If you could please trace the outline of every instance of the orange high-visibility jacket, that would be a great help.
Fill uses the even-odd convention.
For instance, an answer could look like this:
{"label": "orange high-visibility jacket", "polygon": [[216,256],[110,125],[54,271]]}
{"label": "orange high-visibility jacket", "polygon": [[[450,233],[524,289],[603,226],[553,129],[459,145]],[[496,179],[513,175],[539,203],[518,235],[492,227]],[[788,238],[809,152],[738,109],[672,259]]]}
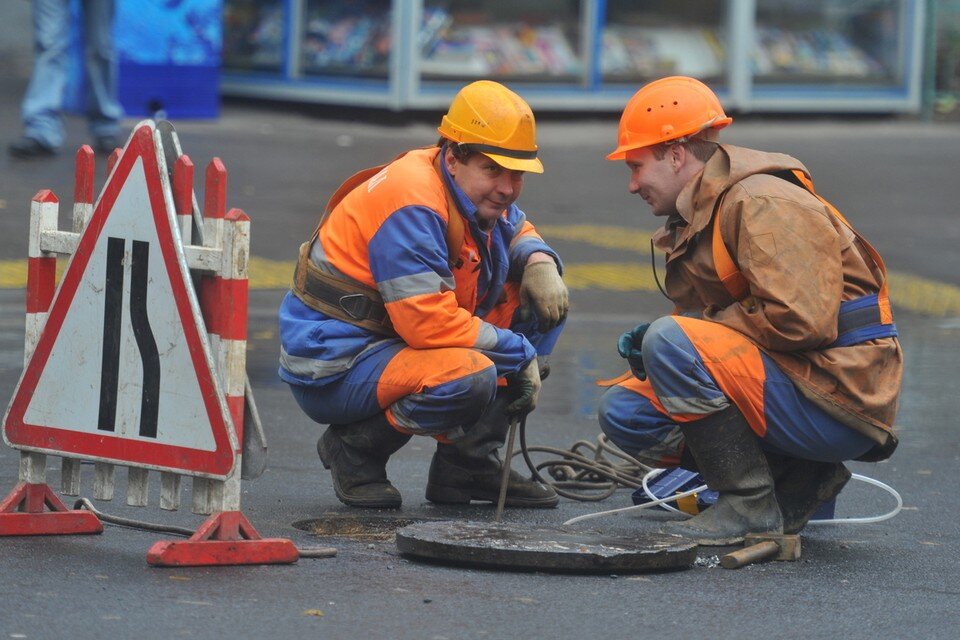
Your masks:
{"label": "orange high-visibility jacket", "polygon": [[[412,150],[349,192],[329,214],[310,250],[311,262],[328,273],[378,289],[398,337],[413,348],[465,347],[478,349],[493,361],[500,376],[518,371],[537,355],[526,337],[483,320],[501,301],[506,280],[519,281],[527,259],[535,250],[552,255],[560,267],[559,257],[541,238],[519,208],[512,204],[486,233],[476,224],[474,207],[437,160],[439,148]],[[281,377],[289,383],[307,385],[327,384],[349,369],[358,353],[396,343],[394,338],[386,338],[307,307],[290,292],[280,307]],[[449,260],[446,233],[450,215],[463,215],[466,229],[458,260]],[[450,212],[449,193],[459,210]]]}

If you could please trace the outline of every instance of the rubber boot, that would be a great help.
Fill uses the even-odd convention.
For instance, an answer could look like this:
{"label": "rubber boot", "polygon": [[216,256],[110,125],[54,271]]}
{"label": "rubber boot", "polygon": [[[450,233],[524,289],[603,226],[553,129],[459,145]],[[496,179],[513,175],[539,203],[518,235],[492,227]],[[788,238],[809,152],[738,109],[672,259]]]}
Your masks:
{"label": "rubber boot", "polygon": [[399,492],[388,480],[385,467],[390,455],[400,449],[412,437],[396,430],[389,424],[385,415],[381,413],[371,418],[353,423],[330,425],[317,443],[317,450],[324,467],[331,471],[335,493],[340,501],[350,506],[370,508],[400,508],[402,499]]}
{"label": "rubber boot", "polygon": [[663,527],[663,532],[685,537],[702,545],[723,546],[741,543],[746,533],[781,533],[783,529],[782,518],[774,492],[774,482],[764,453],[757,438],[738,409],[732,405],[726,409],[702,419],[680,425],[688,447],[695,458],[708,487],[720,493],[716,503],[697,516],[685,521],[669,523]]}
{"label": "rubber boot", "polygon": [[[504,443],[509,429],[509,420],[504,410],[509,401],[504,394],[499,394],[494,400],[477,423],[470,428],[464,437],[451,444],[438,443],[430,468],[426,490],[426,498],[431,502],[439,504],[468,504],[473,500],[496,503],[499,498],[502,464],[497,451]],[[547,508],[556,507],[560,499],[552,487],[523,476],[515,470],[510,471],[505,505],[510,507]]]}
{"label": "rubber boot", "polygon": [[799,533],[822,504],[835,499],[850,479],[852,473],[841,463],[827,463],[795,458],[767,452],[766,454],[775,483],[775,493],[783,518],[784,533],[792,534]]}

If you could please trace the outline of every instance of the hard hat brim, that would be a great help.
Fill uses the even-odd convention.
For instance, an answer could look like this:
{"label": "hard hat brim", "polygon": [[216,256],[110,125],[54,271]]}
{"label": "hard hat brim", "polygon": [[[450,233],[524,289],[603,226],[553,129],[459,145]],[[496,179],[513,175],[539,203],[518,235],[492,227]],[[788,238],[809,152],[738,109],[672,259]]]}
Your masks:
{"label": "hard hat brim", "polygon": [[523,171],[540,174],[544,172],[543,166],[539,158],[522,159],[486,152],[480,152],[492,160],[505,169]]}
{"label": "hard hat brim", "polygon": [[606,156],[607,160],[615,161],[620,160],[625,160],[627,153],[634,150],[676,140],[680,138],[688,138],[705,131],[715,133],[728,126],[733,122],[733,118],[724,116],[726,117],[716,119],[703,128],[697,130],[693,130],[677,135],[656,139],[648,143],[639,143],[635,142],[619,146]]}
{"label": "hard hat brim", "polygon": [[632,145],[631,147],[619,147],[607,155],[605,156],[606,160],[613,161],[625,160],[627,152],[633,149]]}

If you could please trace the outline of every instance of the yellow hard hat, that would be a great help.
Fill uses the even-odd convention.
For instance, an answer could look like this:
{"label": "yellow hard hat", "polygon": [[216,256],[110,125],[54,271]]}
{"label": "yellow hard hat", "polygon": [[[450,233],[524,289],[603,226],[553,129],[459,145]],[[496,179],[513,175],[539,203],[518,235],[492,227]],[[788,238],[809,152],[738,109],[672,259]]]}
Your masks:
{"label": "yellow hard hat", "polygon": [[624,110],[619,124],[618,147],[605,158],[609,160],[623,160],[628,151],[686,137],[707,130],[717,131],[729,125],[733,120],[725,114],[718,97],[704,84],[693,78],[682,76],[671,76],[654,81],[644,86],[631,97]]}
{"label": "yellow hard hat", "polygon": [[463,87],[454,98],[438,129],[443,138],[459,144],[464,150],[480,152],[506,169],[543,173],[543,165],[537,157],[534,116],[528,104],[517,94],[497,82],[480,80]]}

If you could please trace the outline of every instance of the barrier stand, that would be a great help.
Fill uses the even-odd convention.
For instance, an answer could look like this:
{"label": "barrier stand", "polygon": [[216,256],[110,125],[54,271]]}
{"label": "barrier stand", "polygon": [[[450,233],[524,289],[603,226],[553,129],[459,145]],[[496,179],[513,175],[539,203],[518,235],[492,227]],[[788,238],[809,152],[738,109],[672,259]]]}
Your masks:
{"label": "barrier stand", "polygon": [[[62,492],[79,496],[81,459],[94,460],[93,498],[113,499],[115,465],[128,467],[127,504],[146,506],[149,470],[161,472],[160,508],[179,509],[181,475],[193,478],[193,512],[210,516],[188,541],[158,541],[146,558],[154,566],[178,566],[295,563],[300,552],[288,539],[263,539],[240,510],[248,294],[249,218],[237,208],[225,215],[226,171],[218,158],[208,166],[202,223],[193,192],[193,165],[177,146],[171,174],[167,173],[163,135],[178,143],[169,123],[162,132],[149,120],[137,125],[123,150],[115,150],[107,160],[107,182],[94,209],[93,200],[94,153],[86,146],[77,155],[73,231],[58,231],[58,199],[49,191],[40,191],[32,202],[24,371],[4,420],[4,441],[21,450],[20,483],[0,504],[0,534],[23,535],[101,532],[103,523],[90,511],[69,511],[44,482],[47,454],[63,457]],[[100,416],[75,412],[70,404],[90,391],[89,378],[99,378]],[[142,374],[142,385],[115,388],[121,355]],[[60,288],[56,290],[56,255],[73,255]],[[166,344],[165,355],[173,369],[156,370],[157,340]],[[83,363],[85,375],[56,373],[74,368],[69,362]],[[82,327],[87,339],[78,339],[63,327]],[[170,281],[158,272],[153,281],[145,276],[148,268],[164,269]],[[120,332],[130,331],[130,322],[137,342],[120,340]],[[158,431],[157,404],[167,409]],[[190,244],[192,234],[202,239],[202,245]],[[193,294],[195,280],[200,281],[199,296]],[[191,215],[203,228],[190,227]],[[190,401],[195,409],[177,409]],[[95,394],[86,405],[97,407]],[[199,425],[194,415],[210,421]],[[150,306],[154,290],[160,297]]]}
{"label": "barrier stand", "polygon": [[[46,483],[47,456],[43,453],[20,451],[19,484],[0,503],[0,535],[52,535],[101,533],[104,527],[95,514],[88,511],[68,509]],[[41,190],[32,199],[29,238],[24,353],[24,365],[29,361],[44,326],[56,287],[56,253],[42,250],[44,232],[56,232],[58,227],[59,200],[50,190]],[[75,232],[82,230],[92,213],[94,153],[89,146],[85,145],[77,152],[76,158],[73,227]],[[64,459],[62,484],[68,488],[79,485],[79,460]]]}
{"label": "barrier stand", "polygon": [[[220,244],[222,261],[217,275],[201,277],[200,304],[236,434],[237,458],[242,456],[246,367],[249,244],[250,219],[242,210],[233,209],[224,217],[227,173],[219,158],[214,158],[207,167],[204,206],[204,245],[209,246]],[[146,556],[148,563],[157,566],[196,566],[234,564],[270,564],[295,562],[300,554],[292,541],[285,539],[263,539],[240,510],[240,473],[236,472],[224,482],[194,477],[193,494],[193,512],[212,514],[189,540],[183,541],[163,541],[155,543]],[[190,229],[192,202],[193,164],[186,155],[179,157],[174,167],[174,198],[183,229]]]}

